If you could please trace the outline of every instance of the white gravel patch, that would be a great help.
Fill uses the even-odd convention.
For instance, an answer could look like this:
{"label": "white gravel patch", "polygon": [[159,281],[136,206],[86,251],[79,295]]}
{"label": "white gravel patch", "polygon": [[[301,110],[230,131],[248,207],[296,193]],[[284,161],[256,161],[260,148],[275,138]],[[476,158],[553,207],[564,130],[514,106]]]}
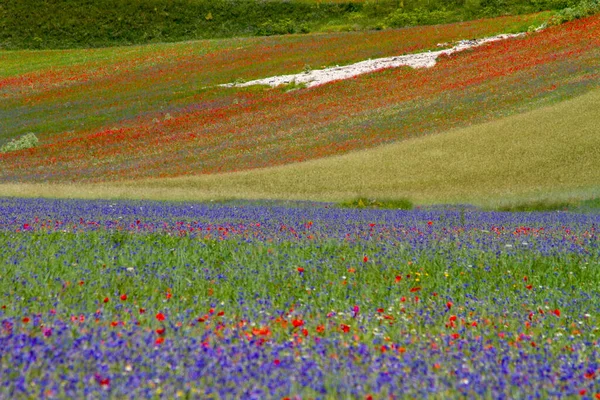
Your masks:
{"label": "white gravel patch", "polygon": [[[454,47],[437,51],[434,51],[368,60],[345,66],[340,66],[304,72],[296,74],[275,76],[241,83],[231,83],[219,85],[227,87],[241,87],[255,85],[268,85],[274,87],[291,83],[304,84],[308,87],[318,86],[333,81],[352,78],[352,77],[371,72],[388,68],[394,68],[402,66],[408,66],[414,68],[430,68],[434,66],[438,57],[445,54],[448,55],[468,49],[480,46],[487,43],[523,36],[525,33],[517,34],[505,34],[479,39],[459,41]],[[439,47],[444,47],[448,44],[438,44]]]}

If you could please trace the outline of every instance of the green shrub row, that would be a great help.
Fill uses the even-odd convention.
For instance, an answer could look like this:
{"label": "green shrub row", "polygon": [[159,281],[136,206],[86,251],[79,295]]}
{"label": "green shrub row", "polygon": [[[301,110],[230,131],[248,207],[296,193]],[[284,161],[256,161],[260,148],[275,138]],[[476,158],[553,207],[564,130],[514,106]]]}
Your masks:
{"label": "green shrub row", "polygon": [[337,205],[342,208],[357,208],[361,209],[365,208],[374,209],[393,209],[410,210],[414,208],[413,203],[409,200],[404,198],[398,199],[371,199],[364,197],[360,197],[353,200],[340,203]]}
{"label": "green shrub row", "polygon": [[290,1],[205,0],[9,0],[0,4],[0,48],[8,49],[29,48],[51,48],[96,47],[129,44],[176,41],[193,39],[296,33],[309,31],[308,24],[314,21],[325,21],[342,16],[354,9],[351,4],[324,4]]}
{"label": "green shrub row", "polygon": [[[299,33],[331,29],[331,26],[347,26],[353,29],[363,29],[444,23],[498,15],[529,13],[544,10],[570,9],[581,15],[579,0],[377,0],[338,2],[295,0],[110,0],[5,0],[0,3],[0,49],[37,49],[93,47],[177,41],[194,39]],[[585,2],[597,4],[597,0],[581,0]]]}

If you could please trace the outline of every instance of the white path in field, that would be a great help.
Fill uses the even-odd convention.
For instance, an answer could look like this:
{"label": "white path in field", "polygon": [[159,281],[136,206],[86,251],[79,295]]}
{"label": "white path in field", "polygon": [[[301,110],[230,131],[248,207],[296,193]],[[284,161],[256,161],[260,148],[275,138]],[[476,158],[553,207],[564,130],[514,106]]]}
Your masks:
{"label": "white path in field", "polygon": [[345,66],[338,66],[324,69],[307,71],[302,73],[277,76],[240,83],[230,83],[219,86],[236,87],[256,85],[269,85],[273,87],[294,82],[311,87],[324,84],[332,81],[346,79],[359,75],[383,69],[404,66],[408,66],[414,68],[429,68],[435,66],[438,57],[445,54],[448,55],[488,43],[526,35],[523,33],[517,34],[504,34],[480,39],[459,41],[457,45],[451,48],[435,51],[382,58],[368,60]]}

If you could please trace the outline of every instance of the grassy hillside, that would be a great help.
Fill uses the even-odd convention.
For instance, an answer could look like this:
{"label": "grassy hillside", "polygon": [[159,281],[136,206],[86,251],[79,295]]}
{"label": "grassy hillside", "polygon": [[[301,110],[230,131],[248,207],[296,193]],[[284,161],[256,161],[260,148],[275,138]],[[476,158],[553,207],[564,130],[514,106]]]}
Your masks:
{"label": "grassy hillside", "polygon": [[43,196],[54,197],[180,199],[208,199],[229,198],[347,200],[360,196],[371,198],[409,198],[419,203],[438,202],[470,202],[476,204],[497,206],[500,202],[520,202],[538,199],[566,200],[591,198],[600,196],[600,170],[597,163],[600,150],[600,127],[596,121],[600,104],[600,89],[576,98],[551,106],[488,123],[345,155],[279,167],[237,173],[129,182],[105,185],[0,184],[0,193],[13,196]]}
{"label": "grassy hillside", "polygon": [[[37,148],[0,155],[0,182],[33,182],[110,181],[224,172],[280,165],[349,152],[494,119],[571,98],[600,86],[600,18],[594,17],[559,26],[521,38],[492,44],[440,60],[437,66],[427,70],[393,69],[309,89],[290,91],[258,87],[228,89],[211,86],[241,78],[247,79],[285,72],[297,72],[308,59],[311,65],[342,62],[371,55],[385,55],[432,47],[441,39],[490,32],[524,21],[510,18],[440,27],[294,38],[252,39],[159,46],[125,53],[120,48],[112,60],[81,61],[86,52],[58,52],[61,58],[72,54],[77,61],[63,68],[40,67],[38,72],[5,78],[0,123],[6,139],[32,131],[40,136],[41,142]],[[8,57],[29,57],[34,63],[41,58],[17,51]]]}
{"label": "grassy hillside", "polygon": [[266,1],[262,0],[139,0],[131,1],[109,0],[10,0],[0,3],[0,49],[36,49],[98,47],[132,44],[180,41],[194,39],[349,30],[446,23],[493,16],[523,14],[552,9],[556,10],[575,4],[578,0],[350,0],[343,1],[307,0]]}

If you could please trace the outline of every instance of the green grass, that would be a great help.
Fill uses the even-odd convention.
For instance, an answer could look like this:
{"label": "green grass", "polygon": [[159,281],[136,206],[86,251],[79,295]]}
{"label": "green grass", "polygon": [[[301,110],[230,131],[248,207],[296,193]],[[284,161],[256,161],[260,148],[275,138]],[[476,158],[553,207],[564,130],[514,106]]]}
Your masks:
{"label": "green grass", "polygon": [[[203,315],[215,301],[225,304],[228,316],[242,313],[245,306],[260,310],[260,299],[269,299],[271,311],[284,309],[293,304],[307,304],[323,318],[322,310],[349,310],[358,302],[371,309],[399,302],[399,294],[408,295],[411,287],[422,286],[422,293],[440,292],[460,305],[469,298],[489,295],[491,288],[501,288],[504,296],[515,298],[526,294],[532,304],[541,304],[555,292],[560,300],[568,293],[598,288],[600,276],[594,268],[585,268],[580,261],[597,262],[597,258],[590,255],[565,254],[557,257],[545,257],[535,253],[539,250],[521,250],[515,255],[459,249],[454,241],[438,242],[435,249],[412,250],[393,238],[393,247],[385,241],[360,241],[354,244],[325,238],[317,241],[279,241],[267,243],[180,237],[163,234],[137,234],[115,231],[73,233],[0,233],[3,260],[0,264],[0,304],[12,304],[4,315],[15,316],[43,313],[54,307],[58,314],[94,313],[107,295],[111,300],[104,308],[104,319],[118,318],[126,322],[133,317],[119,306],[118,294],[126,293],[134,307],[167,308],[174,315]],[[447,253],[468,258],[471,265],[448,269]],[[529,284],[545,286],[544,291],[526,292],[522,276],[529,276]],[[399,273],[413,275],[390,288],[394,278]],[[165,305],[164,298],[167,291],[173,291],[173,298]],[[489,310],[480,307],[475,313],[484,317]],[[306,266],[304,275],[298,275],[297,266]],[[401,332],[389,331],[395,340]],[[512,307],[519,308],[519,302],[512,301]],[[370,262],[362,262],[365,255],[369,256]],[[464,240],[472,240],[468,232]],[[202,279],[208,273],[212,278]],[[22,302],[11,299],[29,299]],[[489,266],[491,270],[476,266]]]}

